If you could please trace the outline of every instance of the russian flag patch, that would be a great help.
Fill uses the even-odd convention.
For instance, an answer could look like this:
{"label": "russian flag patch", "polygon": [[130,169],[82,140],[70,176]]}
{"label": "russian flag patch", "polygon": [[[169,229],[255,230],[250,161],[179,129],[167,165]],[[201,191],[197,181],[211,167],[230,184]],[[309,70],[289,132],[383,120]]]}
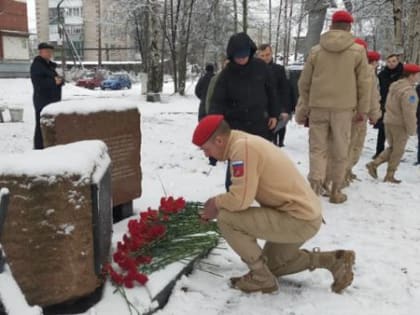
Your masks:
{"label": "russian flag patch", "polygon": [[233,177],[242,177],[244,174],[244,161],[235,161],[231,163],[233,172]]}

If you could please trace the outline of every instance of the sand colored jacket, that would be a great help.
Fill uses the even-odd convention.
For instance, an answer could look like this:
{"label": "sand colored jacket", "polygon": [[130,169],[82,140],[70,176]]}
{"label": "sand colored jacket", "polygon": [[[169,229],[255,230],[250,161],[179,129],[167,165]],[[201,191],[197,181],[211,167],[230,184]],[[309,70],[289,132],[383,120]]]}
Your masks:
{"label": "sand colored jacket", "polygon": [[386,106],[386,111],[384,120],[385,124],[404,127],[407,133],[407,134],[411,136],[416,134],[416,125],[417,121],[416,116],[416,112],[418,104],[418,97],[414,86],[405,77],[391,84],[387,98],[385,108]]}
{"label": "sand colored jacket", "polygon": [[382,114],[381,107],[380,103],[381,99],[379,88],[379,80],[376,74],[376,68],[370,65],[369,64],[369,68],[371,75],[371,82],[372,80],[371,89],[371,98],[369,110],[368,114],[368,118],[372,121],[376,122],[377,120],[381,118]]}
{"label": "sand colored jacket", "polygon": [[331,30],[321,36],[320,44],[313,47],[310,52],[298,83],[300,96],[299,106],[303,108],[297,110],[308,115],[310,108],[318,108],[336,111],[354,110],[360,113],[368,113],[370,100],[371,88],[371,75],[367,60],[366,51],[362,46],[354,43],[354,38],[350,32],[338,30]]}
{"label": "sand colored jacket", "polygon": [[232,184],[229,192],[216,196],[216,204],[218,208],[230,211],[240,211],[248,209],[255,200],[262,206],[286,212],[297,219],[312,220],[319,218],[322,212],[320,200],[314,193],[305,179],[300,173],[292,161],[280,150],[270,142],[260,137],[239,131],[232,131],[227,147],[224,158],[231,161]]}

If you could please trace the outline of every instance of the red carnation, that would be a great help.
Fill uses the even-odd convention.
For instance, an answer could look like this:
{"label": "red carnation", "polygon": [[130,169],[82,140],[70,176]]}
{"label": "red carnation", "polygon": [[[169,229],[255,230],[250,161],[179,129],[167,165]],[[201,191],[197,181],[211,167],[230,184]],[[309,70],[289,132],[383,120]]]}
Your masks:
{"label": "red carnation", "polygon": [[141,273],[137,273],[135,277],[135,279],[139,284],[144,285],[147,283],[148,279],[149,278],[145,275]]}

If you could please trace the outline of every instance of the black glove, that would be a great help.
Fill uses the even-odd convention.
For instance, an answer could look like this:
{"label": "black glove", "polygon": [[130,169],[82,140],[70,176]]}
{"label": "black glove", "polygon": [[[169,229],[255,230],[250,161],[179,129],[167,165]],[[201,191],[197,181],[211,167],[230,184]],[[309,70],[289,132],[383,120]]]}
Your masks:
{"label": "black glove", "polygon": [[209,157],[209,164],[212,166],[216,166],[217,162],[217,160],[215,158],[211,157]]}

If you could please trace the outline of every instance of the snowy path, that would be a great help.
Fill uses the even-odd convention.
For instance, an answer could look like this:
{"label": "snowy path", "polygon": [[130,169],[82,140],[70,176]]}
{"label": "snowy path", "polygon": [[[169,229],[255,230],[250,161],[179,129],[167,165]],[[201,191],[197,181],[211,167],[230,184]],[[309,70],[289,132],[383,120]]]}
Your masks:
{"label": "snowy path", "polygon": [[[404,180],[400,186],[370,180],[363,166],[372,155],[375,142],[375,131],[370,129],[362,159],[355,171],[361,180],[346,190],[350,200],[343,205],[332,205],[324,200],[324,215],[327,222],[316,237],[307,244],[308,249],[318,246],[325,250],[340,248],[352,248],[357,254],[354,284],[341,295],[331,293],[329,287],[331,280],[329,273],[325,271],[306,272],[280,279],[280,291],[272,295],[246,295],[230,289],[227,284],[229,276],[247,271],[245,267],[237,256],[224,245],[217,249],[189,276],[179,281],[167,307],[159,315],[198,314],[204,315],[231,314],[341,315],[353,314],[374,315],[403,315],[416,313],[420,305],[420,168],[412,166],[416,152],[416,139],[411,137],[404,159],[397,176]],[[221,163],[208,174],[210,168],[201,153],[191,145],[191,134],[196,122],[197,100],[193,97],[166,96],[163,104],[149,104],[135,94],[139,91],[138,85],[129,91],[102,92],[85,90],[69,85],[64,89],[64,98],[119,96],[135,101],[141,110],[143,142],[142,150],[143,184],[143,197],[135,202],[136,211],[156,204],[163,194],[162,181],[168,194],[183,196],[188,200],[206,200],[209,196],[223,191],[225,166]],[[30,81],[26,80],[0,80],[0,104],[23,106],[25,110],[25,122],[20,124],[0,123],[0,153],[23,152],[31,148],[33,124]],[[285,150],[306,176],[308,168],[307,130],[292,124],[288,130]],[[379,171],[382,177],[385,171],[383,167]],[[102,312],[98,315],[112,315]],[[125,309],[118,313],[124,315]]]}

